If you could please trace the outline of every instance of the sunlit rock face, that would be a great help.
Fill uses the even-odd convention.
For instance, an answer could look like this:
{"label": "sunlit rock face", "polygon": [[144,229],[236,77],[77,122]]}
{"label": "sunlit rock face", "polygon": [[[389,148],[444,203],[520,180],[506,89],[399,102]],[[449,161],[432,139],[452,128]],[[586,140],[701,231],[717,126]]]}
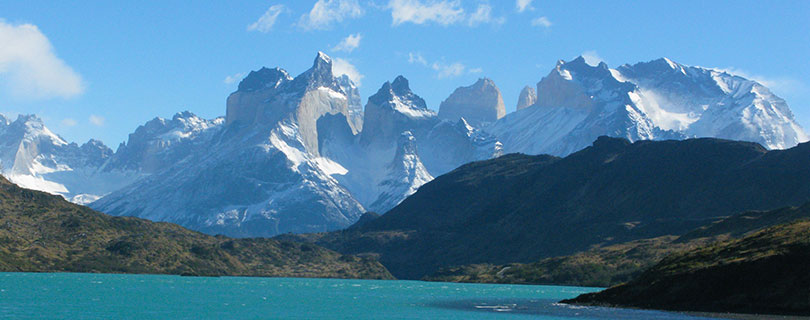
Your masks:
{"label": "sunlit rock face", "polygon": [[448,98],[441,103],[438,114],[440,118],[452,121],[456,121],[460,118],[464,118],[467,122],[476,127],[493,122],[501,118],[506,114],[502,96],[499,89],[491,79],[483,78],[470,86],[457,88]]}

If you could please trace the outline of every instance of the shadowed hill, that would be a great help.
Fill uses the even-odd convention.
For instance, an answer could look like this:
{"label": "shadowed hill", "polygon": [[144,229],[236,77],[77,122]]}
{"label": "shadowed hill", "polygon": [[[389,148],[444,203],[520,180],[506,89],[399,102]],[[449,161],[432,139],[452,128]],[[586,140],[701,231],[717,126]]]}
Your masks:
{"label": "shadowed hill", "polygon": [[137,218],[108,216],[88,208],[67,202],[62,197],[21,188],[0,177],[0,271],[45,272],[155,273],[164,274],[258,276],[362,278],[387,279],[392,278],[385,268],[376,261],[337,253],[314,245],[267,239],[232,239],[220,236],[215,237],[192,231],[170,223],[157,223]]}
{"label": "shadowed hill", "polygon": [[583,295],[563,302],[590,305],[602,305],[686,311],[694,311],[810,315],[810,275],[807,271],[810,266],[810,221],[804,220],[766,229],[743,238],[670,255],[629,283],[611,288],[601,292]]}
{"label": "shadowed hill", "polygon": [[623,139],[600,137],[592,146],[564,158],[511,154],[495,159],[467,164],[422,186],[416,193],[381,217],[350,230],[299,237],[341,252],[354,254],[369,253],[381,256],[380,260],[395,276],[403,278],[420,278],[442,267],[479,263],[499,264],[535,261],[540,258],[566,255],[586,250],[595,245],[608,245],[669,235],[679,236],[696,228],[745,210],[766,210],[810,201],[810,166],[803,165],[810,157],[810,144],[805,143],[788,150],[767,151],[758,144],[707,138],[678,141],[642,141],[631,143]]}

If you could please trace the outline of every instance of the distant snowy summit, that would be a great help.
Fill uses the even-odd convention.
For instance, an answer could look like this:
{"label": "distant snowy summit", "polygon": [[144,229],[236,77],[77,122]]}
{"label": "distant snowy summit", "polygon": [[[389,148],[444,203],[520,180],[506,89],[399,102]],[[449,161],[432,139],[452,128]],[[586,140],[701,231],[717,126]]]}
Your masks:
{"label": "distant snowy summit", "polygon": [[249,73],[228,98],[224,117],[208,120],[183,111],[170,119],[156,118],[137,128],[115,152],[94,139],[82,145],[69,143],[46,128],[36,116],[22,116],[14,121],[0,118],[0,161],[4,175],[22,186],[62,195],[76,203],[88,203],[101,212],[172,222],[207,233],[237,236],[269,236],[289,232],[314,232],[334,230],[352,225],[365,211],[386,212],[431,180],[468,162],[496,157],[508,152],[566,155],[590,145],[602,134],[632,140],[713,137],[757,142],[770,149],[788,148],[808,139],[785,102],[759,83],[718,70],[680,65],[665,58],[611,69],[606,64],[590,65],[581,57],[568,62],[561,61],[533,87],[521,90],[516,112],[505,114],[502,94],[492,79],[484,78],[454,91],[435,111],[411,88],[408,80],[401,75],[385,83],[362,105],[358,89],[346,75],[334,76],[331,57],[319,52],[310,68],[294,78],[282,68],[263,68]]}
{"label": "distant snowy summit", "polygon": [[559,61],[555,68],[536,85],[537,102],[509,115],[484,130],[500,138],[506,151],[533,154],[545,153],[563,155],[582,149],[601,135],[627,138],[632,141],[648,139],[679,139],[697,137],[712,137],[757,142],[770,149],[784,149],[808,140],[808,136],[798,124],[786,103],[759,83],[718,70],[680,65],[666,58],[610,69],[604,62],[592,67],[581,57],[569,62]]}

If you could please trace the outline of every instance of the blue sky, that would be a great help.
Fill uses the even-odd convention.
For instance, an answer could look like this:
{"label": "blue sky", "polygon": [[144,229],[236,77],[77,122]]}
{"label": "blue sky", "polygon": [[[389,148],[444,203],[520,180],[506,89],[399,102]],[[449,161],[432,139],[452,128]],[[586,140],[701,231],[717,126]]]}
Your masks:
{"label": "blue sky", "polygon": [[44,119],[47,126],[69,140],[83,142],[96,137],[115,149],[137,126],[157,116],[168,117],[185,109],[207,118],[224,115],[226,95],[234,91],[241,75],[264,66],[280,66],[295,76],[308,68],[319,49],[327,53],[360,83],[363,102],[385,82],[400,74],[409,78],[412,88],[434,109],[457,87],[470,84],[480,77],[490,77],[500,87],[509,113],[514,110],[519,91],[526,85],[532,86],[550,71],[558,59],[569,60],[581,54],[614,66],[665,57],[684,64],[727,69],[764,83],[788,102],[801,125],[810,127],[810,1],[531,1],[375,0],[265,1],[156,1],[152,2],[84,1],[0,1],[0,112],[13,117],[20,113],[35,113]]}

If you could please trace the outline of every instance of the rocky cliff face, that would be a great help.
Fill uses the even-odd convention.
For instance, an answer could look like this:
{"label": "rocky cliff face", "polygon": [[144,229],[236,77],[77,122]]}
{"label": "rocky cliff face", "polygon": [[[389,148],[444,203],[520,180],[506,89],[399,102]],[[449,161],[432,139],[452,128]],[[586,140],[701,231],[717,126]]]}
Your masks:
{"label": "rocky cliff face", "polygon": [[470,86],[457,88],[448,98],[441,103],[438,114],[440,118],[452,121],[456,121],[460,118],[464,118],[469,123],[477,127],[486,124],[494,122],[505,115],[505,108],[500,91],[491,79],[483,78]]}
{"label": "rocky cliff face", "polygon": [[519,95],[518,102],[515,110],[520,110],[524,109],[533,105],[537,102],[537,95],[535,89],[529,86],[525,86],[521,91]]}

